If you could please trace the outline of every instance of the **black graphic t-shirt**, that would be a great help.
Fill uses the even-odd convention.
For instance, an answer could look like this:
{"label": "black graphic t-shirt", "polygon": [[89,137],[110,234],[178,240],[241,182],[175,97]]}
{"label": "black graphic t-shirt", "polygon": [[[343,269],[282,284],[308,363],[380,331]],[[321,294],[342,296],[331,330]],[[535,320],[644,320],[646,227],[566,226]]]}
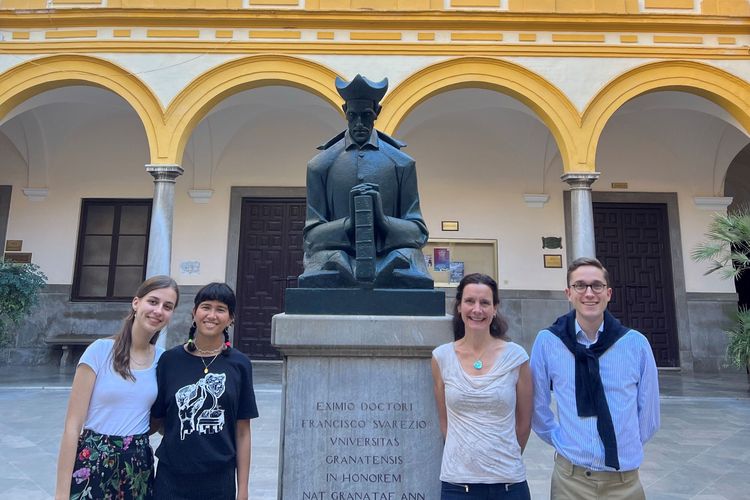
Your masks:
{"label": "black graphic t-shirt", "polygon": [[[220,354],[213,360],[213,356],[202,359],[187,353],[181,345],[164,352],[157,366],[158,395],[151,409],[152,417],[164,420],[164,436],[156,452],[159,461],[177,472],[206,472],[236,465],[236,444],[235,433],[237,420],[257,418],[258,414],[253,388],[251,363],[245,355],[233,349],[226,355]],[[204,363],[209,364],[208,373],[204,373]]]}

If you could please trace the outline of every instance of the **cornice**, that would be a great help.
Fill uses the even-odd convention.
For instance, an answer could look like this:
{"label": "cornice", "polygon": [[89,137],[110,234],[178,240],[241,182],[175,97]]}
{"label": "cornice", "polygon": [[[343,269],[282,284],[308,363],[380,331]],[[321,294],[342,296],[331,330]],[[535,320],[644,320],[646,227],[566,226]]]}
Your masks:
{"label": "cornice", "polygon": [[724,49],[718,48],[666,46],[662,47],[563,44],[545,45],[499,44],[476,44],[396,42],[360,43],[312,42],[258,42],[166,41],[150,40],[128,41],[103,41],[87,40],[81,41],[38,42],[11,42],[0,44],[0,54],[63,54],[80,53],[84,54],[99,53],[205,53],[250,55],[255,54],[308,54],[458,56],[519,57],[523,56],[544,57],[604,57],[672,59],[676,58],[701,59],[745,60],[750,59],[750,51],[745,48]]}
{"label": "cornice", "polygon": [[750,17],[727,17],[695,15],[684,15],[530,14],[478,11],[326,11],[246,9],[242,10],[162,9],[108,9],[80,9],[20,11],[0,10],[0,26],[6,29],[18,29],[88,27],[117,27],[128,26],[155,27],[317,29],[373,29],[376,25],[378,30],[501,30],[526,31],[622,32],[750,34]]}

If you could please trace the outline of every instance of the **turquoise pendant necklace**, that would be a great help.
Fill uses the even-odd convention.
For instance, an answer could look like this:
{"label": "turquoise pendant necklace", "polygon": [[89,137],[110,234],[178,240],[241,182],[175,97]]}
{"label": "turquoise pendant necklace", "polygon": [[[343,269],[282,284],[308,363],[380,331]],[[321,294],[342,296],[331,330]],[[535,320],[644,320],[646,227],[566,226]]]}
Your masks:
{"label": "turquoise pendant necklace", "polygon": [[483,351],[476,359],[473,364],[473,367],[477,370],[481,370],[483,367],[483,363],[482,358],[487,351],[491,346],[491,345],[486,348]]}

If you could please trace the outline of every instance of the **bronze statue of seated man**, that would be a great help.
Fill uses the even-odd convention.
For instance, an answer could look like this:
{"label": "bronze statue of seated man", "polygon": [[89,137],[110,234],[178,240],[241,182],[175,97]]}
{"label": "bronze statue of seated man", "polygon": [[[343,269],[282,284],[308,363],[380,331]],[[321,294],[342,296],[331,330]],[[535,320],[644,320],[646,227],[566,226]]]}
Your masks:
{"label": "bronze statue of seated man", "polygon": [[428,231],[420,210],[415,164],[414,160],[399,149],[406,145],[375,129],[374,124],[381,108],[379,103],[387,90],[387,78],[377,84],[357,75],[350,83],[337,78],[336,87],[345,102],[343,106],[349,128],[318,148],[323,150],[307,164],[307,217],[303,233],[305,249],[304,272],[299,278],[299,288],[402,288],[433,289],[433,281],[427,269],[421,249],[428,240]]}

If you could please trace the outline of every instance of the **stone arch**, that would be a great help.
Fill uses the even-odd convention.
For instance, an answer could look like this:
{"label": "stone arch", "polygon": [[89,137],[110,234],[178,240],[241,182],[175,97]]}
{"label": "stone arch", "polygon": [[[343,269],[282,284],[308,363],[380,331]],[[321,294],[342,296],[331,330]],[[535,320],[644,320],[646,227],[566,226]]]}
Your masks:
{"label": "stone arch", "polygon": [[556,141],[563,160],[564,171],[576,171],[581,169],[575,162],[580,118],[573,105],[559,89],[538,75],[516,64],[501,60],[478,57],[465,57],[442,62],[428,67],[416,73],[408,78],[386,96],[378,122],[384,132],[392,134],[409,113],[425,100],[439,93],[454,89],[476,87],[503,92],[521,101],[535,112],[550,130]]}
{"label": "stone arch", "polygon": [[583,161],[591,165],[595,163],[597,147],[603,130],[610,118],[626,102],[645,93],[663,90],[680,91],[687,92],[707,99],[722,107],[750,134],[750,84],[720,69],[705,64],[688,61],[666,61],[647,64],[631,70],[618,77],[605,86],[588,104],[583,114],[582,131],[587,137]]}
{"label": "stone arch", "polygon": [[66,54],[40,58],[25,62],[0,75],[0,118],[5,117],[16,106],[35,95],[51,89],[72,85],[93,85],[113,92],[128,102],[142,122],[148,141],[151,159],[158,158],[160,151],[160,139],[163,135],[163,114],[161,105],[149,87],[138,78],[121,67],[110,62],[89,56],[73,55]]}
{"label": "stone arch", "polygon": [[267,85],[287,85],[311,92],[325,100],[335,107],[340,107],[342,101],[333,84],[337,73],[316,63],[288,56],[278,55],[258,55],[239,59],[223,64],[196,78],[177,96],[167,109],[165,121],[170,132],[169,145],[165,157],[159,161],[163,163],[180,163],[187,143],[194,129],[200,121],[218,102],[238,92]]}

